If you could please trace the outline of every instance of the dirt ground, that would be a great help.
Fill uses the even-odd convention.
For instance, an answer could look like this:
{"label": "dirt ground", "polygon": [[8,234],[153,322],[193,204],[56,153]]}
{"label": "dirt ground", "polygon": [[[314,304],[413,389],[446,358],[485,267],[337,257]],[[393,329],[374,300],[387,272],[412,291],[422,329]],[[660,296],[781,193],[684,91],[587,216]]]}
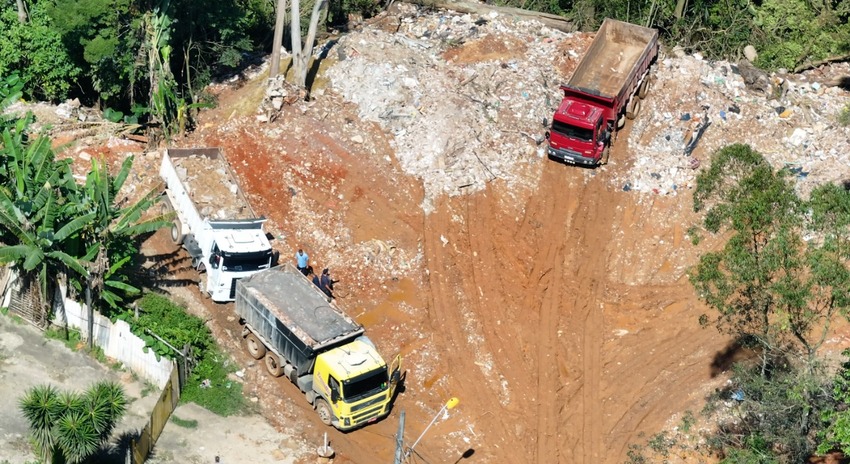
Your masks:
{"label": "dirt ground", "polygon": [[[437,127],[416,128],[421,132],[463,131],[496,115],[507,131],[467,142],[484,150],[505,142],[504,169],[489,173],[500,153],[473,154],[457,162],[443,157],[423,169],[436,176],[454,169],[452,182],[440,183],[405,173],[417,160],[400,162],[398,152],[417,153],[410,126],[386,127],[363,116],[365,109],[394,121],[408,117],[376,102],[352,103],[333,90],[323,72],[337,63],[331,57],[320,65],[310,103],[287,106],[268,123],[257,122],[256,110],[264,95],[263,69],[233,84],[213,86],[219,106],[201,113],[197,130],[174,146],[221,146],[255,211],[268,218],[267,229],[284,261],[303,247],[316,270],[328,267],[339,282],[338,304],[358,320],[387,359],[400,351],[404,357],[405,386],[388,419],[347,434],[323,426],[295,386],[286,380],[270,378],[242,349],[232,304],[219,305],[203,299],[192,282],[197,278],[161,232],[145,244],[149,265],[164,267],[163,286],[208,319],[214,334],[245,367],[245,394],[259,403],[264,417],[277,429],[317,446],[327,432],[339,463],[391,463],[400,411],[406,411],[405,443],[411,445],[449,397],[458,397],[461,405],[436,422],[416,448],[413,462],[495,463],[619,463],[626,460],[629,445],[643,443],[653,434],[677,427],[686,411],[699,412],[707,394],[722,384],[736,352],[714,328],[700,328],[698,318],[706,309],[697,299],[685,273],[702,252],[718,243],[708,238],[695,247],[686,231],[695,223],[687,182],[672,186],[673,195],[630,192],[626,180],[640,169],[651,179],[662,179],[668,168],[657,175],[631,144],[630,130],[664,138],[664,125],[647,111],[619,135],[609,165],[591,171],[546,160],[525,127],[539,127],[536,113],[510,109],[515,102],[545,101],[540,92],[557,93],[557,88],[531,91],[530,85],[502,86],[520,96],[497,97],[485,115],[453,110],[425,100],[413,111],[445,120]],[[534,38],[535,25],[522,30],[452,42],[439,61],[428,61],[424,68],[445,70],[458,94],[464,85],[488,92],[486,79],[454,66],[495,60],[491,76],[524,75],[514,61],[544,42],[557,51],[550,62],[558,79],[568,76],[592,36],[577,34],[564,41]],[[155,184],[159,154],[139,155],[134,180],[139,192]],[[398,38],[419,48],[427,34],[437,35],[444,24],[481,22],[436,13],[418,39]],[[88,150],[95,155],[111,156],[144,149],[110,142],[111,146]],[[838,332],[827,344],[827,350],[840,351],[850,339]],[[419,64],[403,56],[394,56],[394,73]],[[678,75],[658,86],[674,101]],[[368,42],[351,40],[346,51],[366,54]],[[448,140],[439,149],[462,151],[464,142]],[[459,184],[464,170],[479,172],[470,184]],[[669,456],[670,462],[701,462],[686,454]],[[404,81],[414,91],[427,82]],[[708,157],[700,147],[693,156]],[[482,120],[462,119],[472,113]]]}
{"label": "dirt ground", "polygon": [[[389,419],[346,435],[323,427],[293,385],[282,379],[270,379],[256,363],[247,370],[246,391],[259,397],[266,417],[278,427],[300,424],[308,441],[318,442],[327,430],[340,463],[391,462],[399,411],[406,411],[406,442],[410,444],[449,397],[457,396],[462,402],[446,420],[439,421],[417,447],[421,462],[533,462],[542,463],[623,462],[629,444],[643,441],[687,410],[697,410],[725,367],[719,356],[728,342],[712,329],[702,330],[696,321],[702,309],[684,275],[699,253],[685,234],[691,218],[689,198],[652,197],[650,202],[611,188],[604,179],[610,169],[629,169],[629,147],[621,143],[612,157],[623,160],[617,167],[588,172],[542,159],[532,165],[537,183],[522,191],[494,180],[482,193],[442,198],[430,214],[421,212],[422,184],[398,172],[393,161],[382,158],[389,146],[386,133],[357,119],[356,109],[329,96],[319,102],[333,114],[287,112],[268,130],[243,122],[252,115],[225,115],[250,89],[251,83],[238,91],[219,94],[219,109],[201,115],[201,129],[181,145],[222,146],[257,212],[266,215],[284,260],[302,246],[321,268],[328,263],[349,292],[338,302],[361,322],[386,357],[401,350],[407,372],[406,386]],[[337,252],[371,240],[390,242],[396,253],[412,257],[410,269],[393,276],[357,257]],[[228,305],[205,305],[217,330],[244,364],[251,361],[238,349],[237,324]],[[346,126],[366,135],[369,144],[358,144],[332,134]]]}

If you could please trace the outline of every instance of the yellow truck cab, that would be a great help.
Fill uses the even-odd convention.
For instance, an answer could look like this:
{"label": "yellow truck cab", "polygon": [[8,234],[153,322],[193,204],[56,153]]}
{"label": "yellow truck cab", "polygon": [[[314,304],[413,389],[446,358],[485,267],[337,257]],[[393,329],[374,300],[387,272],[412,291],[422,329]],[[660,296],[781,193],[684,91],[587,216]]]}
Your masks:
{"label": "yellow truck cab", "polygon": [[318,391],[322,398],[313,401],[322,423],[330,424],[341,430],[345,430],[373,422],[389,413],[392,391],[390,373],[386,364],[377,352],[374,346],[368,338],[361,336],[350,343],[322,353],[316,359],[313,375],[314,390]]}
{"label": "yellow truck cab", "polygon": [[304,393],[306,398],[315,408],[322,422],[342,430],[349,430],[375,421],[389,413],[400,370],[400,357],[396,357],[389,368],[371,341],[364,335],[365,329],[342,311],[290,263],[255,274],[238,282],[236,290],[236,312],[240,317],[246,349],[255,360],[264,359],[267,370],[274,376],[286,375]]}

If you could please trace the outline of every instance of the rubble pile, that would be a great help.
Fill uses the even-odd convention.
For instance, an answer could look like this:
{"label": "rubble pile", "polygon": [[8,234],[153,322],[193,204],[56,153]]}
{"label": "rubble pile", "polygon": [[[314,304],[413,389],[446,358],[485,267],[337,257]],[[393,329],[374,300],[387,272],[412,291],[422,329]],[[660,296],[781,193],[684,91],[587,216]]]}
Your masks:
{"label": "rubble pile", "polygon": [[[591,34],[567,34],[530,21],[517,21],[494,13],[484,16],[447,12],[425,13],[408,4],[400,6],[397,32],[367,27],[343,37],[335,47],[340,61],[327,71],[333,86],[347,100],[357,104],[362,118],[375,122],[394,135],[396,156],[405,172],[422,179],[426,190],[425,211],[429,211],[435,196],[482,189],[487,182],[498,179],[511,183],[533,183],[541,165],[537,160],[545,156],[544,125],[560,102],[559,84],[567,80],[592,38]],[[788,166],[797,174],[803,195],[815,184],[850,177],[850,128],[837,124],[837,116],[850,100],[849,92],[812,73],[787,77],[772,76],[768,84],[761,74],[754,82],[749,67],[742,72],[753,82],[745,83],[738,65],[681,53],[676,57],[661,56],[655,66],[652,91],[643,104],[641,115],[627,127],[629,154],[626,159],[611,157],[611,166],[600,169],[616,188],[641,193],[673,195],[693,187],[695,176],[714,151],[730,143],[746,142],[762,153],[778,168]],[[850,76],[847,63],[829,66]],[[478,59],[469,59],[467,50],[477,51]],[[628,165],[627,169],[611,169],[619,165]],[[600,172],[586,171],[588,177]]]}
{"label": "rubble pile", "polygon": [[[329,69],[327,74],[336,90],[359,106],[361,118],[377,122],[394,136],[395,154],[404,171],[423,180],[426,194],[424,209],[430,212],[432,200],[441,194],[455,195],[465,191],[478,191],[495,178],[510,183],[535,181],[539,169],[529,169],[529,165],[545,155],[542,123],[549,118],[560,100],[558,84],[564,77],[560,70],[561,60],[578,61],[578,53],[563,52],[563,43],[572,36],[531,22],[517,22],[494,13],[485,17],[449,12],[419,15],[415,5],[398,5],[402,16],[398,32],[390,33],[374,28],[365,28],[343,37],[336,46],[338,55],[342,60]],[[466,59],[464,49],[477,49],[477,59]]]}
{"label": "rubble pile", "polygon": [[295,84],[290,83],[285,80],[285,75],[281,75],[268,79],[264,97],[257,110],[257,120],[261,122],[267,122],[274,121],[279,115],[285,105],[289,106],[299,102],[303,102],[306,97],[306,91]]}
{"label": "rubble pile", "polygon": [[236,182],[233,178],[226,161],[223,157],[213,159],[203,156],[191,156],[172,159],[176,173],[184,184],[189,195],[193,200],[201,215],[214,220],[237,219],[250,219],[254,217],[249,205],[242,195]]}
{"label": "rubble pile", "polygon": [[[850,178],[850,128],[837,123],[837,116],[850,101],[850,93],[813,73],[794,76],[773,76],[769,92],[763,92],[747,87],[737,65],[726,62],[709,62],[696,54],[679,58],[660,57],[656,66],[651,94],[643,103],[642,113],[633,123],[629,140],[630,155],[635,159],[633,168],[611,176],[611,181],[623,190],[672,195],[692,187],[699,166],[707,164],[711,153],[731,143],[747,143],[765,156],[775,168],[789,167],[796,175],[800,192],[805,195],[817,184]],[[840,70],[850,76],[850,66],[846,63],[837,66]]]}

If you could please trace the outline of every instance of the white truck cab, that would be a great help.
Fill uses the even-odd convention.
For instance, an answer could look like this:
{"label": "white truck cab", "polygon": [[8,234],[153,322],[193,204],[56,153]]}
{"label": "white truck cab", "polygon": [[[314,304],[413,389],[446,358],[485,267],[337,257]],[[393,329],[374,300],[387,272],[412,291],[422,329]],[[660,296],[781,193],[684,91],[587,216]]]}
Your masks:
{"label": "white truck cab", "polygon": [[227,162],[219,148],[195,148],[191,149],[169,149],[164,153],[160,174],[166,185],[163,201],[163,212],[174,212],[171,230],[171,237],[174,243],[183,246],[192,258],[192,265],[200,274],[199,288],[217,302],[235,301],[236,281],[272,266],[276,260],[264,228],[265,218],[257,218],[241,191]]}

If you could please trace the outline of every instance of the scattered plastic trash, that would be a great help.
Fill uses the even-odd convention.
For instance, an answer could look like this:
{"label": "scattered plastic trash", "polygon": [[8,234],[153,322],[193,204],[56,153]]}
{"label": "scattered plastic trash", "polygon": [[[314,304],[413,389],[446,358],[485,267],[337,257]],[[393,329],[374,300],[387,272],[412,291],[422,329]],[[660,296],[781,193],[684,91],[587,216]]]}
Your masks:
{"label": "scattered plastic trash", "polygon": [[704,133],[707,128],[711,125],[710,119],[706,117],[698,126],[695,131],[692,135],[690,141],[686,145],[684,151],[684,155],[689,156],[693,152]]}
{"label": "scattered plastic trash", "polygon": [[725,121],[726,121],[726,112],[724,111],[720,111],[719,115],[722,120]]}
{"label": "scattered plastic trash", "polygon": [[632,187],[630,183],[626,183],[623,187],[623,191],[628,192],[632,190]]}
{"label": "scattered plastic trash", "polygon": [[728,108],[728,111],[731,113],[740,114],[741,110],[739,106],[734,104]]}
{"label": "scattered plastic trash", "polygon": [[739,389],[731,393],[731,399],[740,402],[744,401],[745,395],[743,391],[744,390]]}
{"label": "scattered plastic trash", "polygon": [[776,111],[777,115],[779,115],[786,111],[786,108],[783,106],[779,106],[773,109]]}
{"label": "scattered plastic trash", "polygon": [[803,167],[801,166],[796,166],[798,167],[793,167],[788,170],[793,174],[799,179],[806,179],[809,173],[808,171],[803,171]]}
{"label": "scattered plastic trash", "polygon": [[200,383],[200,387],[205,389],[207,388],[211,388],[211,383],[210,379],[205,379]]}
{"label": "scattered plastic trash", "polygon": [[680,116],[680,120],[683,121],[688,121],[691,119],[691,115],[689,113],[685,113]]}
{"label": "scattered plastic trash", "polygon": [[785,119],[789,118],[792,114],[793,116],[793,110],[791,109],[787,109],[778,115],[780,116],[778,117]]}
{"label": "scattered plastic trash", "polygon": [[650,173],[650,176],[655,179],[661,179],[661,175],[658,173],[652,172],[654,173]]}

